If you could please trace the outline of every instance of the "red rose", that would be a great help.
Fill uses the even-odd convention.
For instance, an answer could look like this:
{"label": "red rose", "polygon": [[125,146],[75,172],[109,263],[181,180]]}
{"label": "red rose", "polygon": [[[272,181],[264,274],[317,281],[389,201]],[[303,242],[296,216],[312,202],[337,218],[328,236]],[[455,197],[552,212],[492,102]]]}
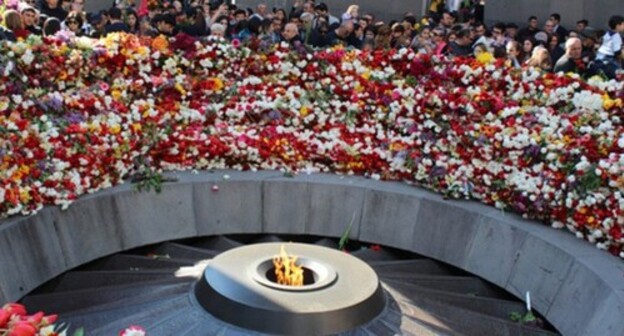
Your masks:
{"label": "red rose", "polygon": [[9,332],[8,336],[35,336],[37,332],[37,330],[34,326],[29,323],[24,321],[19,321],[21,322],[17,322]]}

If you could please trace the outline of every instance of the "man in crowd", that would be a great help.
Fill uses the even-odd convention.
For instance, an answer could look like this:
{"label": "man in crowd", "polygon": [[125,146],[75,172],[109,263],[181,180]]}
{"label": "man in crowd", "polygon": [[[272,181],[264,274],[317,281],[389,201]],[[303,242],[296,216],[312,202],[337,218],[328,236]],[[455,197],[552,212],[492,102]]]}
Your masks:
{"label": "man in crowd", "polygon": [[108,11],[109,15],[109,24],[105,28],[105,34],[108,34],[116,32],[122,32],[129,33],[129,28],[126,23],[122,22],[122,14],[121,9],[114,7]]}
{"label": "man in crowd", "polygon": [[560,24],[561,18],[560,14],[556,13],[554,13],[550,15],[549,19],[553,24],[553,33],[557,35],[559,39],[559,41],[564,41],[566,36],[567,36],[567,30],[563,27]]}
{"label": "man in crowd", "polygon": [[521,42],[528,38],[532,38],[539,30],[537,17],[533,16],[531,16],[528,20],[528,25],[524,28],[519,30],[518,35],[518,40]]}
{"label": "man in crowd", "polygon": [[24,6],[21,10],[21,14],[24,27],[27,30],[32,34],[38,35],[42,35],[42,30],[37,24],[37,10],[30,6]]}
{"label": "man in crowd", "polygon": [[554,67],[554,73],[561,72],[567,73],[570,72],[579,74],[583,74],[585,71],[585,66],[582,62],[581,58],[582,54],[582,44],[580,39],[574,37],[568,39],[565,44],[565,53],[557,62]]}
{"label": "man in crowd", "polygon": [[463,29],[456,33],[456,40],[449,44],[449,51],[450,55],[455,56],[467,56],[472,55],[472,42],[471,33],[469,29]]}
{"label": "man in crowd", "polygon": [[42,0],[39,6],[40,12],[48,17],[55,17],[60,21],[64,21],[68,13],[60,6],[59,0]]}
{"label": "man in crowd", "polygon": [[293,23],[287,23],[282,31],[281,37],[283,42],[286,42],[292,46],[294,46],[298,43],[301,43],[301,40],[299,38],[299,33],[297,25]]}

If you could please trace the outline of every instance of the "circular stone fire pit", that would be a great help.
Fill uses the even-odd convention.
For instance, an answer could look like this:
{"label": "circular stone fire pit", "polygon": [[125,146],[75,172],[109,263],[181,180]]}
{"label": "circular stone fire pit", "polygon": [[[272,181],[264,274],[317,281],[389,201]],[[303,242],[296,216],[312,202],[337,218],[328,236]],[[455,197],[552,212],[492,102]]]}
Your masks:
{"label": "circular stone fire pit", "polygon": [[[198,301],[210,314],[226,322],[245,328],[262,332],[278,334],[320,335],[336,333],[352,329],[371,320],[381,313],[385,306],[385,295],[374,270],[361,260],[340,251],[319,246],[295,243],[267,243],[246,246],[227,251],[219,255],[210,262],[195,289],[195,294]],[[281,245],[285,247],[288,253],[298,257],[297,264],[304,268],[304,284],[298,287],[279,284],[275,282],[273,258],[279,255]]]}

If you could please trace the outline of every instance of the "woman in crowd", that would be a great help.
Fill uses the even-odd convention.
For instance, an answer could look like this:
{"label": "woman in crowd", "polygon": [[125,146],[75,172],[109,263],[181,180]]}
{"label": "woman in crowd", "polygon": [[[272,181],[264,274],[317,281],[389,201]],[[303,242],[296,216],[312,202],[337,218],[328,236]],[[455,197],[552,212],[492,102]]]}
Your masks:
{"label": "woman in crowd", "polygon": [[347,10],[342,16],[342,21],[351,20],[356,20],[359,16],[359,6],[357,5],[350,5],[347,9]]}
{"label": "woman in crowd", "polygon": [[553,34],[549,36],[548,43],[548,50],[551,56],[551,64],[555,64],[559,58],[565,54],[565,51],[560,47],[560,43],[558,35],[554,34]]}
{"label": "woman in crowd", "polygon": [[83,36],[83,33],[82,29],[83,25],[83,20],[82,16],[79,12],[73,11],[67,15],[67,16],[64,22],[64,24],[65,28],[73,33],[77,36]]}
{"label": "woman in crowd", "polygon": [[4,14],[4,22],[7,29],[12,32],[14,36],[13,40],[18,39],[25,39],[30,33],[24,26],[21,15],[15,10],[7,10]]}
{"label": "woman in crowd", "polygon": [[536,44],[535,40],[531,37],[527,37],[529,38],[525,38],[522,42],[522,51],[520,61],[521,64],[525,64],[531,57],[534,48]]}
{"label": "woman in crowd", "polygon": [[375,49],[386,49],[390,48],[392,37],[392,32],[391,28],[385,25],[383,25],[378,28],[377,33],[375,37],[375,44],[374,42]]}
{"label": "woman in crowd", "polygon": [[138,14],[133,10],[130,9],[126,11],[125,20],[124,19],[125,22],[129,28],[130,33],[132,33],[136,34],[140,31],[139,26],[140,24]]}
{"label": "woman in crowd", "polygon": [[545,72],[549,72],[552,70],[552,66],[551,57],[549,51],[545,47],[541,46],[536,46],[533,50],[531,57],[525,65],[529,67],[534,67],[539,69]]}
{"label": "woman in crowd", "polygon": [[61,23],[57,18],[53,17],[48,17],[50,18],[47,18],[43,25],[43,36],[46,37],[52,36],[61,30]]}

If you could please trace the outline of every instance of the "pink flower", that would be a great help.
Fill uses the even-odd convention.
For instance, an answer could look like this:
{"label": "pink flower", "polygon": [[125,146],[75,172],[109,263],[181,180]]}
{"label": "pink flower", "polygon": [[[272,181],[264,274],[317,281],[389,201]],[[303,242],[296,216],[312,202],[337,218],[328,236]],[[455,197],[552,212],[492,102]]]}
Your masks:
{"label": "pink flower", "polygon": [[235,48],[239,48],[241,44],[240,40],[236,39],[233,39],[232,42],[232,46]]}
{"label": "pink flower", "polygon": [[146,332],[144,328],[140,326],[130,326],[125,329],[121,331],[120,330],[119,336],[145,336]]}

